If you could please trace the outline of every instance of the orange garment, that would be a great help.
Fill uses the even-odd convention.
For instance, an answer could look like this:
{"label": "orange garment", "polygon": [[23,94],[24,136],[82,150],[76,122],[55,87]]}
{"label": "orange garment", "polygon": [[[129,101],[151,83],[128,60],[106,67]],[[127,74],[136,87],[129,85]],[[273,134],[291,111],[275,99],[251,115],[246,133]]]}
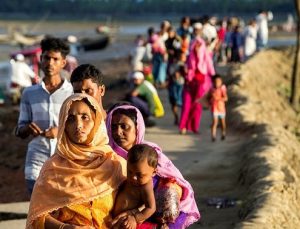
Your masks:
{"label": "orange garment", "polygon": [[72,205],[68,207],[64,207],[61,209],[53,213],[52,216],[60,221],[65,223],[83,226],[89,225],[90,226],[94,226],[95,228],[99,228],[103,229],[108,228],[106,224],[110,218],[109,214],[113,207],[115,195],[108,195],[104,197],[96,199],[89,203],[88,202],[81,204],[76,205]]}
{"label": "orange garment", "polygon": [[[93,222],[95,225],[103,223],[113,205],[114,194],[121,183],[125,180],[126,168],[126,161],[115,153],[108,144],[108,136],[99,104],[95,99],[87,95],[81,94],[74,94],[65,100],[61,108],[59,119],[58,136],[58,141],[55,154],[45,163],[36,182],[31,199],[26,228],[43,228],[45,217],[52,212],[56,216],[54,211],[58,211],[62,213],[62,222],[72,220],[78,221],[78,223],[88,223]],[[93,108],[95,108],[95,115],[94,126],[85,145],[76,144],[70,141],[65,132],[65,124],[71,104],[75,101],[87,99]],[[70,220],[70,214],[75,218]],[[107,199],[110,202],[106,203]]]}
{"label": "orange garment", "polygon": [[[93,201],[80,204],[76,204],[58,209],[58,210],[51,212],[51,216],[56,219],[67,224],[82,226],[93,226],[98,229],[106,229],[109,222],[112,220],[110,216],[110,212],[113,208],[114,203],[115,193],[104,197],[93,200]],[[34,225],[33,228],[44,229],[45,217],[43,216],[34,221]]]}
{"label": "orange garment", "polygon": [[188,37],[184,38],[186,39],[182,39],[181,47],[181,51],[186,54],[188,54],[188,53],[190,42]]}

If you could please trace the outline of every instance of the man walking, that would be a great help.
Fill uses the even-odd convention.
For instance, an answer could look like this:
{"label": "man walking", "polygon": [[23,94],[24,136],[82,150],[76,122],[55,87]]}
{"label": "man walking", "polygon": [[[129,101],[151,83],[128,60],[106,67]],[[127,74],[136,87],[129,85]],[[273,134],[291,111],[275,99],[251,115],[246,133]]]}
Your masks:
{"label": "man walking", "polygon": [[69,46],[59,38],[49,37],[41,41],[42,54],[41,55],[41,67],[45,76],[40,84],[27,87],[22,94],[20,106],[20,112],[17,129],[16,130],[16,136],[23,138],[30,136],[34,137],[33,138],[28,145],[25,168],[25,178],[28,190],[31,196],[35,181],[39,175],[40,170],[43,164],[54,152],[56,146],[56,142],[59,111],[64,100],[73,93],[72,85],[61,77],[60,73],[66,63],[66,57],[69,52]]}

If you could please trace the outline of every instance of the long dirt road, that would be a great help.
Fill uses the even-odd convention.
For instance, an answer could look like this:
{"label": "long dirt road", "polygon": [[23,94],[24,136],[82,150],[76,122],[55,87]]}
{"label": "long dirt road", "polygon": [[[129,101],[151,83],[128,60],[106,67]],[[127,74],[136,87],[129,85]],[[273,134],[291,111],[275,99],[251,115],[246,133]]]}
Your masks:
{"label": "long dirt road", "polygon": [[[170,158],[185,177],[193,186],[197,202],[201,215],[201,220],[194,224],[189,228],[233,228],[235,224],[240,221],[238,214],[239,209],[243,199],[243,190],[238,184],[240,159],[239,152],[242,151],[246,141],[246,138],[229,126],[227,136],[225,141],[220,141],[220,135],[216,142],[212,142],[210,136],[210,130],[211,118],[209,110],[204,110],[202,117],[199,135],[189,133],[186,135],[180,135],[177,127],[173,123],[173,118],[169,104],[166,90],[161,90],[159,93],[165,108],[166,114],[163,118],[157,119],[157,127],[147,129],[145,140],[153,141],[162,147],[164,153]],[[208,206],[207,201],[216,198],[227,198],[234,201],[235,206],[226,208],[217,208],[213,206]],[[217,70],[223,74],[227,74],[228,68],[224,67]]]}

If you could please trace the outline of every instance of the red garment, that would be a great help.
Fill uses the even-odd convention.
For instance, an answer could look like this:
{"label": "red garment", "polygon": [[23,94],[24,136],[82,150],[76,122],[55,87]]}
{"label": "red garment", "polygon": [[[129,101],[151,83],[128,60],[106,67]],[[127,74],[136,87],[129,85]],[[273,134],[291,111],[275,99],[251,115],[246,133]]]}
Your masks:
{"label": "red garment", "polygon": [[210,99],[211,109],[212,113],[226,113],[225,104],[224,97],[225,99],[226,93],[226,87],[227,86],[223,85],[219,88],[212,88],[211,91],[211,101]]}
{"label": "red garment", "polygon": [[158,225],[153,223],[147,222],[143,222],[143,224],[137,225],[137,229],[155,229],[157,226]]}
{"label": "red garment", "polygon": [[201,73],[197,68],[195,71],[195,75],[194,76],[195,80],[199,81],[199,83],[204,83],[205,77],[202,73],[201,75]]}
{"label": "red garment", "polygon": [[179,125],[179,129],[182,130],[184,129],[197,133],[199,132],[200,123],[202,114],[202,105],[199,103],[195,102],[195,101],[203,96],[203,86],[204,84],[194,79],[188,85],[186,84],[183,90],[183,102],[181,112],[181,116]]}
{"label": "red garment", "polygon": [[226,28],[222,27],[218,30],[217,35],[218,35],[218,39],[222,42],[225,40],[226,30]]}
{"label": "red garment", "polygon": [[191,44],[190,53],[187,60],[187,65],[188,71],[185,79],[186,79],[182,97],[183,101],[179,126],[180,130],[186,129],[194,132],[198,134],[202,112],[202,105],[196,101],[200,98],[207,92],[208,92],[211,86],[211,76],[215,74],[211,52],[207,48],[204,40],[198,37],[193,40]]}

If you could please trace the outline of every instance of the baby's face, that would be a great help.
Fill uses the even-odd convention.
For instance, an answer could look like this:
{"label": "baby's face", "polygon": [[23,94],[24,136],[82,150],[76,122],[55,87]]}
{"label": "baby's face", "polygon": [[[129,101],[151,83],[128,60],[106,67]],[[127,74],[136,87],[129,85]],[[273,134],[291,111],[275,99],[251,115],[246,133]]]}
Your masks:
{"label": "baby's face", "polygon": [[135,186],[141,186],[147,184],[150,180],[152,183],[152,178],[155,173],[155,169],[152,167],[148,165],[147,159],[145,159],[141,161],[136,163],[132,163],[128,162],[127,167],[127,178],[130,183]]}

